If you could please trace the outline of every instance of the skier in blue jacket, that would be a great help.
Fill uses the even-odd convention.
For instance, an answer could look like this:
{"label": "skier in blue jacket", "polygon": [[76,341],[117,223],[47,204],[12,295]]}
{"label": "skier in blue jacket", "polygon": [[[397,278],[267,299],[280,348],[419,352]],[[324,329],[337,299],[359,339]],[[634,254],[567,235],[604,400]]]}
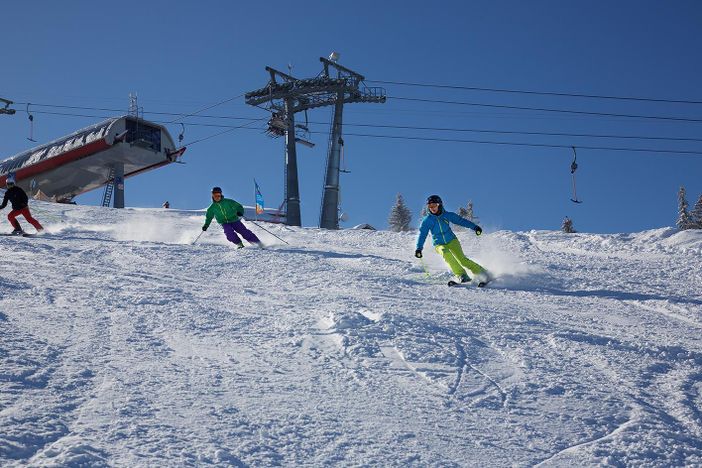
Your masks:
{"label": "skier in blue jacket", "polygon": [[482,229],[477,225],[453,212],[447,211],[443,208],[443,203],[439,195],[430,195],[427,200],[427,205],[429,212],[421,221],[416,246],[415,257],[421,258],[424,243],[429,232],[431,232],[433,244],[436,250],[442,257],[461,283],[472,281],[466,272],[467,268],[479,281],[478,286],[484,286],[489,280],[487,273],[484,268],[466,257],[462,250],[460,243],[451,229],[450,223],[460,225],[474,230],[477,236],[482,235]]}

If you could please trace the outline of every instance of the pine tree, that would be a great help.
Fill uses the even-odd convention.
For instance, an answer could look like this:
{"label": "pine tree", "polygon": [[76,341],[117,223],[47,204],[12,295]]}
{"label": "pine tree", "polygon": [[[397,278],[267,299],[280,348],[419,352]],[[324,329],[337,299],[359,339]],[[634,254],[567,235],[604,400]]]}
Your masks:
{"label": "pine tree", "polygon": [[[475,223],[475,224],[479,224],[478,219],[474,214],[473,203],[470,199],[465,207],[460,207],[457,212],[458,215]],[[468,229],[458,226],[454,228],[461,230]]]}
{"label": "pine tree", "polygon": [[685,188],[681,185],[678,195],[679,208],[678,209],[678,218],[676,224],[679,230],[685,230],[693,228],[694,224],[689,212],[688,211],[688,203],[686,199],[686,193]]}
{"label": "pine tree", "polygon": [[388,221],[390,231],[398,232],[409,231],[412,217],[410,211],[407,207],[401,194],[397,194],[396,202],[392,209]]}
{"label": "pine tree", "polygon": [[[460,207],[457,212],[457,214],[463,218],[469,219],[467,210],[463,207]],[[452,227],[452,229],[460,231],[467,229],[462,226],[458,225],[456,225]]]}
{"label": "pine tree", "polygon": [[469,201],[467,205],[467,210],[466,208],[467,214],[467,219],[468,219],[476,224],[479,224],[479,218],[474,214],[473,203],[472,201]]}
{"label": "pine tree", "polygon": [[575,233],[578,232],[574,229],[572,220],[568,217],[566,216],[563,221],[561,228],[562,231],[566,233]]}
{"label": "pine tree", "polygon": [[700,195],[693,209],[690,213],[692,220],[695,229],[702,229],[702,195]]}

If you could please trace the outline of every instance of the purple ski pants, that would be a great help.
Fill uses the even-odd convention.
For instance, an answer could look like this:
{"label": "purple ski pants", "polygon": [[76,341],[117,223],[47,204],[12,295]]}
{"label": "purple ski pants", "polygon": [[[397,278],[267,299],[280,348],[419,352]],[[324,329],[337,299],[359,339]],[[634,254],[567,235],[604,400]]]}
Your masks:
{"label": "purple ski pants", "polygon": [[247,228],[244,225],[240,220],[232,223],[228,223],[222,224],[226,237],[230,242],[237,244],[241,243],[241,241],[237,234],[238,233],[247,241],[250,243],[256,243],[260,242],[259,238],[251,231]]}

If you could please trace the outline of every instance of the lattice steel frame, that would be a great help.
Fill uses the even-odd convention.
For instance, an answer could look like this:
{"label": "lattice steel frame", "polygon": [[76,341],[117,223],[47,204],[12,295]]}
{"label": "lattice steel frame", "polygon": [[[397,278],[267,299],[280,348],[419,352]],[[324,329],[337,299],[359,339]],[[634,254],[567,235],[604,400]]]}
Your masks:
{"label": "lattice steel frame", "polygon": [[[255,106],[266,105],[278,120],[283,119],[286,124],[285,200],[287,217],[287,224],[301,226],[301,221],[295,138],[295,113],[321,107],[335,105],[335,110],[328,151],[324,191],[320,219],[320,228],[338,229],[338,205],[339,183],[340,149],[342,133],[342,122],[343,104],[364,102],[375,103],[385,103],[386,97],[384,89],[377,87],[366,87],[363,83],[365,77],[328,59],[320,57],[324,69],[316,78],[300,79],[266,66],[270,76],[268,84],[263,88],[246,93],[245,100],[247,104]],[[335,72],[335,78],[329,74]]]}

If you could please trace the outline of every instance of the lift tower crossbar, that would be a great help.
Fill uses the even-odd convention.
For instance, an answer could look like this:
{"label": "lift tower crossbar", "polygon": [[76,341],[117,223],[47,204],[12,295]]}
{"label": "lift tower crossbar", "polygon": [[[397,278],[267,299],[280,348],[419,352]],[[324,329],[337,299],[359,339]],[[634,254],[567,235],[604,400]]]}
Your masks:
{"label": "lift tower crossbar", "polygon": [[[325,187],[320,220],[320,227],[330,229],[338,229],[338,208],[340,145],[342,130],[342,112],[344,103],[368,102],[381,103],[386,101],[385,91],[381,88],[369,88],[363,85],[363,76],[325,58],[319,58],[323,65],[323,71],[316,78],[300,79],[266,66],[271,81],[263,88],[245,94],[245,102],[256,107],[265,104],[274,115],[269,122],[269,133],[275,136],[286,135],[285,184],[285,199],[287,218],[287,224],[300,226],[301,222],[295,139],[295,113],[325,106],[335,105],[334,121],[332,126],[325,179]],[[336,70],[336,76],[331,76],[330,69]]]}
{"label": "lift tower crossbar", "polygon": [[13,101],[8,100],[3,98],[0,98],[0,103],[4,103],[4,107],[0,107],[0,114],[6,114],[10,115],[15,114],[16,111],[8,107],[13,104]]}

